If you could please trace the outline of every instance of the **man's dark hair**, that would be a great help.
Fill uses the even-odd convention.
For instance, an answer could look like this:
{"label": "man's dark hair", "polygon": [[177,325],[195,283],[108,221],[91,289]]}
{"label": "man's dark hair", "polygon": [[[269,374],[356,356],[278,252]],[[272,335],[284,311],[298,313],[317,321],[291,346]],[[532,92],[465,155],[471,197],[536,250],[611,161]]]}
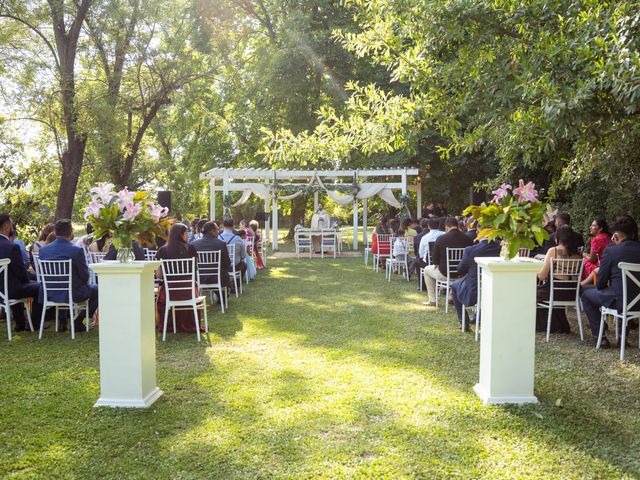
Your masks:
{"label": "man's dark hair", "polygon": [[94,228],[92,224],[91,223],[87,223],[86,227],[86,231],[88,235],[92,234],[94,230]]}
{"label": "man's dark hair", "polygon": [[70,237],[73,232],[73,228],[71,220],[67,219],[61,219],[56,222],[54,231],[55,231],[56,236],[63,237]]}
{"label": "man's dark hair", "polygon": [[11,218],[9,214],[0,214],[0,228],[4,227],[4,226],[6,223],[11,221]]}
{"label": "man's dark hair", "polygon": [[615,233],[618,232],[622,234],[629,239],[634,240],[638,240],[638,227],[636,222],[631,216],[627,215],[623,215],[618,217],[617,217],[615,222],[611,228],[611,232]]}
{"label": "man's dark hair", "polygon": [[428,226],[430,230],[434,230],[439,229],[440,223],[440,222],[439,218],[436,217],[432,217],[428,219]]}
{"label": "man's dark hair", "polygon": [[201,231],[206,223],[208,222],[207,219],[202,219],[198,221],[197,226],[196,228]]}
{"label": "man's dark hair", "polygon": [[234,222],[232,218],[225,218],[223,221],[223,226],[226,228],[233,228],[234,226]]}
{"label": "man's dark hair", "polygon": [[571,225],[571,218],[569,214],[565,212],[561,212],[556,215],[556,224],[563,225]]}
{"label": "man's dark hair", "polygon": [[189,224],[185,224],[188,226],[192,226],[190,227],[195,228],[200,220],[197,216],[196,218],[193,219],[190,225]]}
{"label": "man's dark hair", "polygon": [[445,218],[445,227],[452,228],[459,228],[458,220],[454,217],[450,217],[452,216]]}
{"label": "man's dark hair", "polygon": [[429,220],[425,218],[422,218],[420,222],[420,225],[422,229],[426,229],[429,228]]}
{"label": "man's dark hair", "polygon": [[205,234],[210,234],[218,231],[218,227],[216,223],[210,221],[203,224],[202,229],[202,233]]}

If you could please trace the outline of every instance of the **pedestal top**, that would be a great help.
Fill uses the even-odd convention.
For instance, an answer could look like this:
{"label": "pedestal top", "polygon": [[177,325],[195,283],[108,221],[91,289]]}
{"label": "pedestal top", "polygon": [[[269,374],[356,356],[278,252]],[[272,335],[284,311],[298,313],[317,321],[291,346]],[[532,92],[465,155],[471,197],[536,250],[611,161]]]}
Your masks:
{"label": "pedestal top", "polygon": [[532,259],[522,258],[506,260],[500,257],[477,257],[475,260],[477,264],[492,271],[519,272],[532,272],[536,273],[540,271],[544,265],[543,263]]}
{"label": "pedestal top", "polygon": [[117,261],[104,261],[99,263],[91,264],[89,266],[95,273],[104,275],[107,274],[126,274],[141,273],[144,271],[155,270],[161,265],[161,261],[137,261],[125,263]]}

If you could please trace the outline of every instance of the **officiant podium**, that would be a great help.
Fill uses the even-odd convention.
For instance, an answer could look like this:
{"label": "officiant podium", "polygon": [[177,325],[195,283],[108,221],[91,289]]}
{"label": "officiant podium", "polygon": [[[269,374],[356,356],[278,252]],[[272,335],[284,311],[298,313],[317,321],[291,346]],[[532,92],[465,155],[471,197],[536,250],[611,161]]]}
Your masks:
{"label": "officiant podium", "polygon": [[[330,228],[330,215],[323,209],[323,205],[319,204],[317,211],[313,215],[311,219],[311,231],[321,231]],[[315,253],[320,253],[322,247],[321,244],[321,235],[312,235],[312,243],[313,249]]]}

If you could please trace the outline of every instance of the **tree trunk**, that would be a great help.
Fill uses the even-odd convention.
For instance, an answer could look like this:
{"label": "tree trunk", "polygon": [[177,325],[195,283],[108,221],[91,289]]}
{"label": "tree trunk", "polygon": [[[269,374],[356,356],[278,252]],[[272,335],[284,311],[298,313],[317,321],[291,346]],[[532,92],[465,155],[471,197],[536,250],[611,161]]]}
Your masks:
{"label": "tree trunk", "polygon": [[293,240],[295,233],[295,226],[304,220],[305,214],[306,212],[307,198],[304,194],[292,201],[292,205],[291,222],[290,228],[286,238],[289,240]]}
{"label": "tree trunk", "polygon": [[63,165],[59,189],[58,188],[55,218],[56,220],[63,219],[71,219],[72,215],[75,195],[77,188],[80,171],[82,167],[85,145],[85,141],[81,140],[76,140],[73,144],[69,145],[67,150],[63,153]]}

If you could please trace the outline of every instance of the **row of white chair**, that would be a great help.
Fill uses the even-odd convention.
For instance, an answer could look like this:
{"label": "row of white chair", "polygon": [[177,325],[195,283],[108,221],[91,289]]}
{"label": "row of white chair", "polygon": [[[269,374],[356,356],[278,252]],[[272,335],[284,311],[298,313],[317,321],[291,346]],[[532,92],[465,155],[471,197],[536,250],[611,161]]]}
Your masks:
{"label": "row of white chair", "polygon": [[325,251],[331,251],[333,255],[333,258],[336,258],[336,254],[341,254],[341,243],[339,240],[339,234],[336,230],[330,229],[325,229],[321,230],[319,235],[317,232],[306,229],[297,229],[294,236],[296,255],[299,260],[301,254],[308,250],[309,258],[312,258],[313,252],[313,245],[312,236],[320,236],[320,244],[321,258],[324,258]]}

